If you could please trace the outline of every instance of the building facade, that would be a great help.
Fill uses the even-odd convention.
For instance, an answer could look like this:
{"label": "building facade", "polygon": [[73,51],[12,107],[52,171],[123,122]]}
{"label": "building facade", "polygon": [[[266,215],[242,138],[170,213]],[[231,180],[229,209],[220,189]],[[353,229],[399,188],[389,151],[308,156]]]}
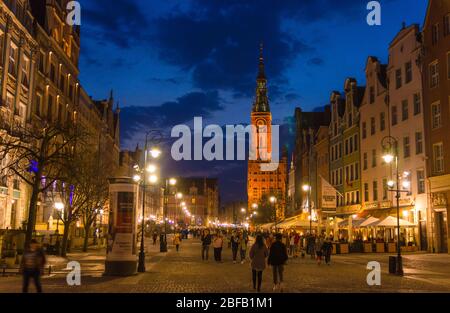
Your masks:
{"label": "building facade", "polygon": [[269,171],[262,168],[272,161],[272,116],[270,109],[267,91],[267,82],[264,65],[264,61],[261,48],[259,63],[259,71],[257,77],[257,81],[256,94],[251,114],[251,124],[253,128],[252,135],[252,144],[251,149],[255,154],[254,160],[249,159],[248,163],[247,180],[248,209],[257,204],[262,210],[269,209],[265,203],[272,196],[276,197],[275,212],[277,220],[281,220],[285,217],[287,186],[287,152],[284,148],[281,154],[278,166],[275,170]]}
{"label": "building facade", "polygon": [[432,235],[431,242],[433,252],[449,252],[450,242],[449,220],[450,208],[450,89],[450,2],[446,0],[429,0],[425,21],[423,27],[423,34],[422,39],[423,43],[422,68],[423,101],[425,141],[427,160],[428,187],[429,189],[430,223]]}
{"label": "building facade", "polygon": [[[427,213],[428,201],[427,197],[425,143],[427,139],[424,135],[422,100],[422,80],[419,60],[421,51],[420,32],[418,25],[412,25],[408,27],[404,26],[391,43],[389,47],[389,61],[387,70],[389,97],[390,124],[388,126],[391,134],[398,142],[398,164],[400,172],[409,183],[408,191],[401,193],[401,218],[407,220],[418,227],[405,229],[406,241],[412,242],[422,250],[427,250],[430,234],[427,230]],[[389,200],[395,204],[393,192],[388,195]],[[390,177],[395,179],[395,174],[392,170]]]}

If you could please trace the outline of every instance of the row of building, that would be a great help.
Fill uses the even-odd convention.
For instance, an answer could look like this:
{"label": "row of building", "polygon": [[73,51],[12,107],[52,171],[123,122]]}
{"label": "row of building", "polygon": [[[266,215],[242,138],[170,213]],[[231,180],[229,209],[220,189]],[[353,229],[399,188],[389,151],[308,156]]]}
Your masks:
{"label": "row of building", "polygon": [[[91,98],[79,82],[79,70],[80,34],[79,27],[65,24],[67,14],[66,10],[67,0],[44,0],[40,1],[18,0],[1,0],[0,5],[0,137],[17,136],[14,131],[17,127],[26,128],[31,127],[37,121],[46,121],[50,124],[55,123],[63,124],[67,121],[75,121],[93,136],[89,146],[104,151],[103,157],[114,173],[119,165],[119,109],[115,108],[112,93],[108,99],[96,101]],[[27,222],[30,197],[30,186],[5,170],[0,171],[0,231],[24,229]],[[36,231],[45,233],[55,229],[57,216],[52,198],[48,195],[49,191],[40,195],[37,208]],[[4,169],[8,162],[7,157],[2,156],[0,169]]]}
{"label": "row of building", "polygon": [[[388,185],[389,180],[396,180],[395,166],[385,163],[382,157],[386,152],[386,138],[394,137],[398,157],[399,179],[402,189],[400,203],[400,217],[416,225],[402,234],[407,241],[423,250],[435,252],[449,252],[450,171],[450,2],[445,0],[430,0],[422,30],[419,25],[404,26],[390,43],[388,64],[384,64],[376,57],[368,56],[365,71],[365,86],[353,78],[347,78],[343,83],[343,90],[331,92],[329,105],[321,112],[305,112],[300,108],[295,109],[296,133],[296,143],[288,176],[286,215],[291,216],[303,211],[310,204],[316,211],[320,224],[327,228],[336,218],[354,219],[371,216],[378,218],[396,215],[395,194]],[[335,188],[338,194],[335,208],[323,208],[322,199],[324,180]],[[311,203],[306,204],[306,194],[300,187],[305,184],[311,185]]]}

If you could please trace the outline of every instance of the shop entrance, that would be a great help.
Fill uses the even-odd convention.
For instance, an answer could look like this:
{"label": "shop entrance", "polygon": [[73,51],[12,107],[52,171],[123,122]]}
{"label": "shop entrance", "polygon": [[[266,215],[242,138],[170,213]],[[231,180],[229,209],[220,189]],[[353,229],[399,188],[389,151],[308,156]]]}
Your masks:
{"label": "shop entrance", "polygon": [[435,252],[442,253],[447,253],[448,251],[447,238],[448,234],[447,227],[447,216],[446,212],[435,212],[436,229],[437,237],[437,251]]}

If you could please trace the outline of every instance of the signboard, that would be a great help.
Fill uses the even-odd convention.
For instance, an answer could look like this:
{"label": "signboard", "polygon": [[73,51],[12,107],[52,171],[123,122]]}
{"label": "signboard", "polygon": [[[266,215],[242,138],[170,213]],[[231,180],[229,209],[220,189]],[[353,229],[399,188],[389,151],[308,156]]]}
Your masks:
{"label": "signboard", "polygon": [[321,178],[321,193],[322,205],[322,209],[334,209],[336,208],[337,196],[337,192],[335,188],[330,184],[322,177]]}
{"label": "signboard", "polygon": [[117,215],[116,228],[116,232],[121,233],[133,233],[133,219],[134,213],[133,215],[134,201],[134,192],[117,192]]}

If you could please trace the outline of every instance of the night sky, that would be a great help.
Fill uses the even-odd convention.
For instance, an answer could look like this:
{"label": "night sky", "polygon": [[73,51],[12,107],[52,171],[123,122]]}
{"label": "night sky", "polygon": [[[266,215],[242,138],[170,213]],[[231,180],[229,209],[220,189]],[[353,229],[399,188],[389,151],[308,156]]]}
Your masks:
{"label": "night sky", "polygon": [[[89,94],[98,99],[105,99],[113,88],[115,98],[121,105],[121,144],[123,149],[134,149],[138,143],[143,146],[143,134],[146,129],[158,127],[170,132],[171,127],[179,123],[191,124],[193,116],[202,116],[205,124],[248,124],[254,94],[259,52],[259,43],[263,42],[270,103],[275,124],[282,125],[282,139],[292,150],[294,108],[299,106],[306,110],[313,110],[327,104],[331,91],[343,89],[345,77],[355,77],[360,85],[364,85],[364,70],[367,56],[374,55],[387,63],[388,45],[402,26],[402,22],[423,24],[427,0],[382,0],[382,25],[370,27],[366,22],[368,0],[221,0],[166,1],[140,0],[81,0],[82,9],[80,78],[82,84]],[[219,178],[222,202],[246,199],[246,161],[186,161],[178,162],[170,161],[170,147],[165,150],[166,157],[162,165],[163,174],[186,176],[210,176]]]}

